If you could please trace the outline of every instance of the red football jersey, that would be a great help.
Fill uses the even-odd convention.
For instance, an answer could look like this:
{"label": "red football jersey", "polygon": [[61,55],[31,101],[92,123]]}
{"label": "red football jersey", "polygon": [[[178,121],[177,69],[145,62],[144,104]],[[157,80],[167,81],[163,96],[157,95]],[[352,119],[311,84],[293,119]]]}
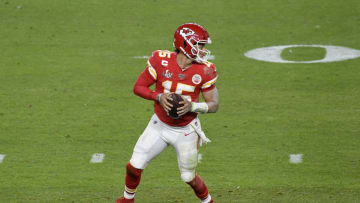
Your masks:
{"label": "red football jersey", "polygon": [[[149,59],[145,72],[148,72],[156,85],[155,90],[156,93],[166,93],[173,92],[185,96],[189,101],[198,102],[200,93],[211,90],[215,87],[215,83],[217,79],[216,69],[213,63],[207,62],[201,64],[197,63],[193,63],[190,67],[183,71],[176,62],[177,53],[164,50],[158,50],[153,52],[151,57]],[[161,105],[156,100],[154,103],[154,112],[156,113],[160,120],[169,125],[174,126],[184,126],[191,122],[197,115],[197,113],[189,112],[178,119],[171,119]]]}

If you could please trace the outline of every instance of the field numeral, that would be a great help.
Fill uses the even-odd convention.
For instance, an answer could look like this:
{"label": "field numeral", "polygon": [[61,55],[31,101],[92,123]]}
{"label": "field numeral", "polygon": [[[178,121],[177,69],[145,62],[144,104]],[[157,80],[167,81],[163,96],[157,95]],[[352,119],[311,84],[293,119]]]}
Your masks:
{"label": "field numeral", "polygon": [[4,154],[0,154],[0,163],[2,163],[6,155]]}
{"label": "field numeral", "polygon": [[93,154],[91,159],[90,162],[93,163],[102,163],[105,157],[105,154],[100,153],[96,153],[94,154]]}

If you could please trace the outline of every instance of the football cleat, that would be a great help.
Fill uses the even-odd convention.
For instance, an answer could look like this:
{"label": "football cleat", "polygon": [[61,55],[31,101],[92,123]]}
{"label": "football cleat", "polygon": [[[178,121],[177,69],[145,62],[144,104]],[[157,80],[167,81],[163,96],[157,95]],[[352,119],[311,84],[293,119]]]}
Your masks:
{"label": "football cleat", "polygon": [[115,203],[134,203],[134,199],[127,199],[123,197],[119,199],[117,199]]}

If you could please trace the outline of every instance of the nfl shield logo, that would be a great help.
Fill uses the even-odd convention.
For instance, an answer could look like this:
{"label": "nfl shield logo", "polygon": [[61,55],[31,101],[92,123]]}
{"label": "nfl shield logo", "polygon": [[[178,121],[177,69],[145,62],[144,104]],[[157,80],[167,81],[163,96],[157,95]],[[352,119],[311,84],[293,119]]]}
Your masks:
{"label": "nfl shield logo", "polygon": [[182,80],[185,78],[185,74],[178,74],[179,79]]}

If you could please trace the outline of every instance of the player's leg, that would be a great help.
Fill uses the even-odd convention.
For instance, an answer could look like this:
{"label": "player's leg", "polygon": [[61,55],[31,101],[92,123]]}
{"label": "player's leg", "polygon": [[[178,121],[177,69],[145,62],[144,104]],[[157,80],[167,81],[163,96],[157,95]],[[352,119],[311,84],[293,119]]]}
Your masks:
{"label": "player's leg", "polygon": [[138,169],[134,167],[129,163],[126,166],[125,184],[124,195],[122,198],[117,200],[116,203],[133,203],[137,186],[139,185],[141,177],[141,172],[142,174],[143,169]]}
{"label": "player's leg", "polygon": [[[194,173],[198,162],[198,152],[199,136],[190,127],[190,133],[185,131],[183,136],[180,135],[175,144],[173,145],[176,151],[178,159],[178,163],[181,175],[181,179],[189,185],[194,191],[196,196],[204,203],[212,203],[213,201],[210,195],[207,187],[204,181],[200,176],[201,175]],[[200,123],[197,119],[192,122],[197,122],[196,124],[201,130]]]}
{"label": "player's leg", "polygon": [[211,196],[208,191],[208,189],[205,183],[201,177],[197,174],[196,174],[193,180],[189,182],[186,183],[189,184],[194,191],[196,196],[200,199],[202,203],[213,203],[212,197]]}
{"label": "player's leg", "polygon": [[165,149],[168,145],[161,137],[161,130],[162,128],[157,117],[153,116],[143,133],[139,138],[136,144],[131,158],[129,163],[127,164],[126,169],[125,186],[124,195],[121,199],[117,200],[117,203],[122,203],[133,202],[136,190],[140,182],[142,172],[150,161],[154,158]]}
{"label": "player's leg", "polygon": [[[191,186],[194,191],[196,196],[204,203],[212,203],[213,201],[209,193],[206,185],[202,178],[198,174],[194,173],[198,162],[198,147],[199,137],[190,127],[190,132],[184,132],[184,135],[180,135],[174,145],[173,145],[177,153],[179,169],[180,169],[181,175],[182,180]],[[196,125],[200,125],[199,121]]]}

